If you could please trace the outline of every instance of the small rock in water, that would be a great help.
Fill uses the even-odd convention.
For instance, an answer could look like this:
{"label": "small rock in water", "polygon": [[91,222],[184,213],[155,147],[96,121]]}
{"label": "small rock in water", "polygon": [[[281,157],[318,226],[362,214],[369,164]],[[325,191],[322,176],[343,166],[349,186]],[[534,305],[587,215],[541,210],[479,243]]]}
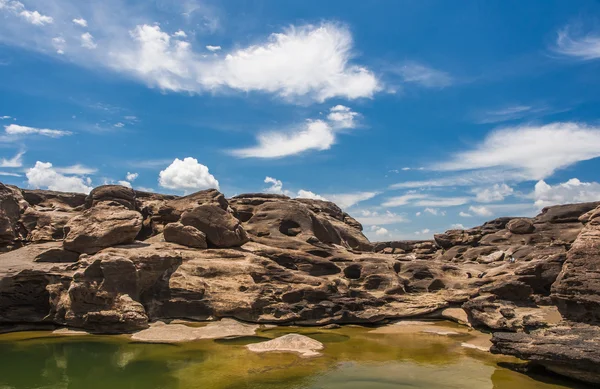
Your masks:
{"label": "small rock in water", "polygon": [[323,349],[324,345],[320,342],[309,337],[298,334],[288,334],[269,341],[258,343],[250,344],[246,346],[249,350],[257,353],[268,352],[291,352],[298,353],[304,357],[312,357],[322,355],[317,351]]}

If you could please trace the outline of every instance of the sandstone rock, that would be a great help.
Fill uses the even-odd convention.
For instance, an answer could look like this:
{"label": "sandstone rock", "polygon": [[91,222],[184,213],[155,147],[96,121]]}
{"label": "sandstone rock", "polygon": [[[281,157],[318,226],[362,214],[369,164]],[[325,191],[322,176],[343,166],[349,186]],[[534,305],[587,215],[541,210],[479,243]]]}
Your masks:
{"label": "sandstone rock", "polygon": [[117,203],[131,210],[135,210],[135,193],[133,189],[124,186],[116,185],[105,185],[94,188],[86,198],[85,203],[86,208],[90,208],[103,201]]}
{"label": "sandstone rock", "polygon": [[83,214],[75,217],[68,221],[64,228],[65,232],[64,246],[66,250],[82,253],[94,254],[104,248],[120,244],[132,243],[142,227],[142,217],[138,212],[130,210],[120,205],[114,206],[106,204],[100,204],[83,212]]}
{"label": "sandstone rock", "polygon": [[272,340],[264,342],[251,344],[246,346],[249,350],[257,353],[270,352],[290,352],[297,353],[304,357],[312,357],[321,355],[318,351],[322,350],[324,346],[322,343],[311,338],[297,334],[288,334]]}
{"label": "sandstone rock", "polygon": [[556,326],[527,333],[521,332],[515,333],[495,332],[492,341],[492,352],[510,355],[537,363],[558,374],[589,383],[600,384],[600,373],[598,369],[600,365],[600,327],[577,323],[563,322]]}
{"label": "sandstone rock", "polygon": [[248,236],[238,220],[226,211],[219,207],[214,205],[201,205],[190,211],[184,212],[181,217],[181,224],[194,227],[205,234],[209,243],[215,246],[224,248],[241,246],[248,241]]}
{"label": "sandstone rock", "polygon": [[204,339],[217,339],[250,336],[255,335],[259,325],[254,325],[241,323],[235,320],[225,318],[219,321],[210,323],[203,327],[196,327],[183,324],[167,324],[160,322],[152,323],[149,328],[137,332],[132,335],[131,339],[138,342],[157,343],[170,343],[189,342]]}
{"label": "sandstone rock", "polygon": [[505,254],[503,251],[496,251],[488,255],[482,256],[477,259],[477,261],[484,264],[488,264],[504,260]]}
{"label": "sandstone rock", "polygon": [[552,298],[559,308],[563,316],[575,321],[600,323],[600,219],[596,218],[589,221],[571,247],[567,254],[567,258],[556,281],[552,286]]}
{"label": "sandstone rock", "polygon": [[511,232],[515,234],[528,234],[534,232],[535,228],[532,222],[526,219],[514,219],[507,223],[506,228]]}
{"label": "sandstone rock", "polygon": [[163,233],[165,241],[179,244],[194,248],[205,249],[207,248],[206,235],[196,228],[190,225],[186,226],[180,223],[171,223],[166,225]]}

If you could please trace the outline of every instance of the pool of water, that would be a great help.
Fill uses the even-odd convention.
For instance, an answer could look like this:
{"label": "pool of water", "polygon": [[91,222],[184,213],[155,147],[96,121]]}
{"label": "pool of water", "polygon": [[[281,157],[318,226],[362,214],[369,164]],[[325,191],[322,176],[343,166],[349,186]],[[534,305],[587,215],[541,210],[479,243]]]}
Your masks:
{"label": "pool of water", "polygon": [[[371,328],[353,326],[330,330],[310,328],[278,327],[260,330],[256,336],[235,339],[205,340],[180,344],[148,344],[132,342],[127,336],[62,336],[47,332],[23,332],[0,335],[0,389],[51,388],[88,389],[101,388],[186,389],[190,388],[215,389],[383,389],[400,388],[455,389],[537,389],[584,388],[571,382],[541,377],[531,377],[503,367],[503,363],[514,363],[519,361],[507,357],[495,356],[476,349],[465,348],[462,344],[479,341],[481,337],[462,329],[459,334],[444,335],[408,330],[375,331]],[[278,337],[287,333],[300,333],[318,340],[326,346],[321,357],[305,358],[289,353],[272,353],[256,354],[246,349],[245,345]],[[435,323],[440,329],[452,331],[458,326],[450,323]]]}

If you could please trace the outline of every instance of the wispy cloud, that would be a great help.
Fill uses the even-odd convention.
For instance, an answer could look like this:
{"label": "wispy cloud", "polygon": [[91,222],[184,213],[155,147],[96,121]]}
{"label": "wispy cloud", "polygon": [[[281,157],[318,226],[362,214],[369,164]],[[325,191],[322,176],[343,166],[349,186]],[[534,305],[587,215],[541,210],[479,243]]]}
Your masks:
{"label": "wispy cloud", "polygon": [[573,34],[571,25],[564,28],[558,31],[557,36],[556,44],[553,48],[553,50],[561,54],[584,60],[591,60],[600,58],[600,33],[598,32],[585,34]]}
{"label": "wispy cloud", "polygon": [[11,135],[40,135],[53,138],[59,138],[65,136],[72,135],[72,132],[68,131],[39,128],[29,127],[15,124],[11,124],[4,127],[6,134]]}
{"label": "wispy cloud", "polygon": [[331,108],[327,121],[323,120],[308,120],[298,128],[288,132],[278,131],[262,133],[258,135],[257,140],[258,145],[251,147],[228,151],[231,154],[240,158],[280,158],[299,154],[311,150],[316,150],[321,151],[330,149],[336,140],[337,131],[340,130],[354,127],[357,114],[344,106],[339,105]]}
{"label": "wispy cloud", "polygon": [[449,74],[443,71],[435,69],[419,63],[413,62],[406,62],[406,63],[394,69],[393,72],[399,74],[405,83],[414,83],[429,88],[441,88],[449,86],[453,84],[454,80]]}
{"label": "wispy cloud", "polygon": [[25,151],[20,151],[13,157],[8,159],[6,158],[1,158],[0,161],[0,167],[7,168],[16,168],[21,167],[23,166],[23,162],[22,158],[25,153]]}

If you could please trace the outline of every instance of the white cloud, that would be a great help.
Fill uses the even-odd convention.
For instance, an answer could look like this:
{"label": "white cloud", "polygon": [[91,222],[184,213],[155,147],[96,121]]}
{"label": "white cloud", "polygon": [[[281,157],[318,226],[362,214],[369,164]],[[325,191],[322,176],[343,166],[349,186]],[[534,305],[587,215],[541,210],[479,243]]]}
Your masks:
{"label": "white cloud", "polygon": [[75,18],[77,19],[73,19],[72,22],[82,27],[87,27],[88,25],[87,21],[85,19],[81,18]]}
{"label": "white cloud", "polygon": [[541,208],[552,205],[585,202],[600,201],[600,183],[594,182],[582,182],[576,178],[572,178],[566,182],[553,185],[548,185],[545,181],[541,180],[536,183],[534,191],[532,195],[535,201],[535,206]]}
{"label": "white cloud", "polygon": [[453,83],[453,79],[448,73],[441,71],[416,63],[407,63],[396,70],[396,72],[400,74],[404,81],[408,83],[415,83],[430,88],[440,88],[448,86]]}
{"label": "white cloud", "polygon": [[13,118],[10,116],[0,116],[0,120],[7,120]]}
{"label": "white cloud", "polygon": [[352,193],[330,194],[325,195],[329,200],[335,203],[340,207],[344,209],[349,208],[363,201],[369,200],[379,194],[378,192],[356,192]]}
{"label": "white cloud", "polygon": [[579,58],[585,60],[600,59],[600,35],[589,34],[581,36],[573,37],[572,38],[569,26],[558,32],[558,36],[554,50],[565,55]]}
{"label": "white cloud", "polygon": [[427,196],[426,194],[414,193],[408,193],[403,195],[389,198],[381,204],[385,207],[397,207],[409,204],[414,200],[426,198]]}
{"label": "white cloud", "polygon": [[325,23],[320,26],[291,27],[280,33],[272,34],[266,42],[233,51],[222,57],[203,58],[201,54],[195,53],[188,42],[172,41],[170,36],[161,30],[159,26],[139,25],[130,33],[136,45],[114,52],[109,65],[118,70],[131,72],[151,84],[167,90],[197,92],[230,89],[245,91],[259,91],[277,94],[285,98],[307,97],[319,101],[334,97],[342,97],[350,99],[373,96],[380,88],[379,82],[370,70],[349,63],[352,57],[352,37],[347,28],[330,23]]}
{"label": "white cloud", "polygon": [[41,14],[37,11],[32,11],[27,9],[22,2],[11,0],[0,0],[0,10],[5,10],[19,16],[27,22],[38,26],[42,26],[53,23],[53,19],[52,17]]}
{"label": "white cloud", "polygon": [[472,215],[463,211],[461,211],[460,213],[459,211],[459,216],[462,217],[472,217]]}
{"label": "white cloud", "polygon": [[0,171],[0,176],[6,176],[17,177],[21,177],[21,175],[20,174],[8,172]]}
{"label": "white cloud", "polygon": [[408,221],[405,217],[392,212],[388,210],[384,211],[378,211],[362,210],[357,213],[356,219],[362,224],[366,226],[377,225],[387,225],[406,222]]}
{"label": "white cloud", "polygon": [[130,182],[132,182],[136,180],[139,176],[139,174],[137,173],[133,173],[127,172],[126,176],[126,180]]}
{"label": "white cloud", "polygon": [[278,131],[262,133],[257,136],[258,146],[234,150],[229,151],[233,155],[242,158],[279,158],[299,154],[311,150],[317,150],[321,151],[330,149],[335,142],[336,138],[336,134],[338,130],[355,127],[354,119],[358,114],[352,111],[347,107],[338,105],[330,109],[327,122],[323,120],[307,120],[301,127],[289,132],[284,132]]}
{"label": "white cloud", "polygon": [[35,25],[42,26],[53,23],[53,19],[52,17],[40,14],[38,11],[33,11],[23,10],[19,15],[24,19],[30,23]]}
{"label": "white cloud", "polygon": [[187,35],[183,30],[179,30],[173,34],[174,37],[181,38],[187,38]]}
{"label": "white cloud", "polygon": [[11,124],[6,126],[5,127],[5,132],[10,135],[30,135],[34,134],[41,135],[54,138],[58,138],[64,136],[72,135],[72,132],[60,130],[44,129],[37,128],[17,125],[18,124]]}
{"label": "white cloud", "polygon": [[81,35],[81,46],[88,49],[96,49],[97,45],[94,39],[93,35],[88,32],[87,32]]}
{"label": "white cloud", "polygon": [[466,228],[463,224],[457,223],[451,225],[451,229],[456,229],[465,230]]}
{"label": "white cloud", "polygon": [[495,184],[488,188],[476,188],[472,191],[477,195],[475,199],[477,202],[486,203],[502,201],[505,197],[513,194],[514,190],[509,186],[505,184]]}
{"label": "white cloud", "polygon": [[414,214],[418,217],[421,216],[422,212],[419,211]]}
{"label": "white cloud", "polygon": [[17,168],[22,166],[23,164],[22,157],[25,153],[25,151],[20,151],[13,157],[9,159],[3,158],[0,159],[0,167],[9,168]]}
{"label": "white cloud", "polygon": [[76,176],[66,176],[58,172],[53,168],[51,163],[46,163],[37,161],[34,167],[27,170],[26,175],[29,187],[34,188],[48,189],[50,190],[71,192],[88,193],[94,188],[85,184],[87,182],[84,178]]}
{"label": "white cloud", "polygon": [[281,194],[284,194],[282,181],[268,176],[264,178],[264,183],[271,184],[271,186],[263,190],[267,193]]}
{"label": "white cloud", "polygon": [[258,135],[258,145],[254,147],[232,150],[231,153],[235,156],[243,158],[253,157],[258,158],[278,158],[298,154],[310,150],[327,150],[334,144],[335,140],[334,132],[331,126],[327,123],[321,120],[308,121],[305,124],[302,129],[290,133],[276,132],[263,133]]}
{"label": "white cloud", "polygon": [[429,234],[431,232],[430,229],[424,228],[426,229],[424,229],[420,231],[415,231],[415,235]]}
{"label": "white cloud", "polygon": [[75,165],[64,167],[53,167],[53,171],[54,170],[59,173],[64,174],[83,175],[87,175],[92,174],[97,172],[97,169],[84,166],[84,165],[79,164],[75,164]]}
{"label": "white cloud", "polygon": [[212,188],[219,189],[219,184],[213,175],[209,173],[208,167],[199,163],[195,158],[187,157],[182,160],[177,158],[165,169],[159,173],[159,185],[164,188],[182,190],[186,192],[195,191]]}
{"label": "white cloud", "polygon": [[463,205],[469,202],[469,199],[465,197],[449,197],[445,198],[439,197],[430,197],[414,202],[414,205],[418,206],[431,207],[451,207],[456,206]]}
{"label": "white cloud", "polygon": [[507,170],[506,174],[519,175],[525,180],[538,180],[550,176],[557,170],[581,161],[592,159],[600,156],[600,129],[582,124],[568,123],[556,123],[540,126],[525,126],[504,128],[490,133],[481,143],[471,150],[457,153],[450,161],[437,164],[434,169],[446,171],[501,168]]}
{"label": "white cloud", "polygon": [[114,127],[121,128],[125,126],[126,125],[120,122],[119,122],[115,124],[114,123]]}
{"label": "white cloud", "polygon": [[390,234],[390,233],[386,228],[375,225],[374,225],[370,227],[370,231],[374,232],[376,236],[389,236]]}
{"label": "white cloud", "polygon": [[56,37],[52,39],[52,43],[58,54],[64,54],[64,50],[66,46],[66,42],[64,38],[60,37]]}
{"label": "white cloud", "polygon": [[472,213],[474,213],[479,216],[492,216],[493,214],[493,212],[491,210],[484,206],[470,206],[469,209]]}
{"label": "white cloud", "polygon": [[205,46],[207,50],[208,50],[212,52],[220,51],[222,49],[221,46],[218,46],[209,45]]}
{"label": "white cloud", "polygon": [[441,216],[445,216],[446,214],[446,212],[445,211],[441,211],[435,208],[426,208],[425,207],[424,212],[429,213],[435,216],[439,215]]}
{"label": "white cloud", "polygon": [[116,184],[120,185],[130,188],[132,188],[132,184],[128,181],[122,180],[120,180],[116,182],[118,183]]}
{"label": "white cloud", "polygon": [[324,197],[307,190],[300,189],[298,192],[297,197],[300,198],[329,201],[328,199]]}
{"label": "white cloud", "polygon": [[347,128],[353,128],[356,126],[355,119],[358,114],[354,112],[348,107],[342,105],[338,105],[331,108],[329,113],[327,117],[334,127]]}

